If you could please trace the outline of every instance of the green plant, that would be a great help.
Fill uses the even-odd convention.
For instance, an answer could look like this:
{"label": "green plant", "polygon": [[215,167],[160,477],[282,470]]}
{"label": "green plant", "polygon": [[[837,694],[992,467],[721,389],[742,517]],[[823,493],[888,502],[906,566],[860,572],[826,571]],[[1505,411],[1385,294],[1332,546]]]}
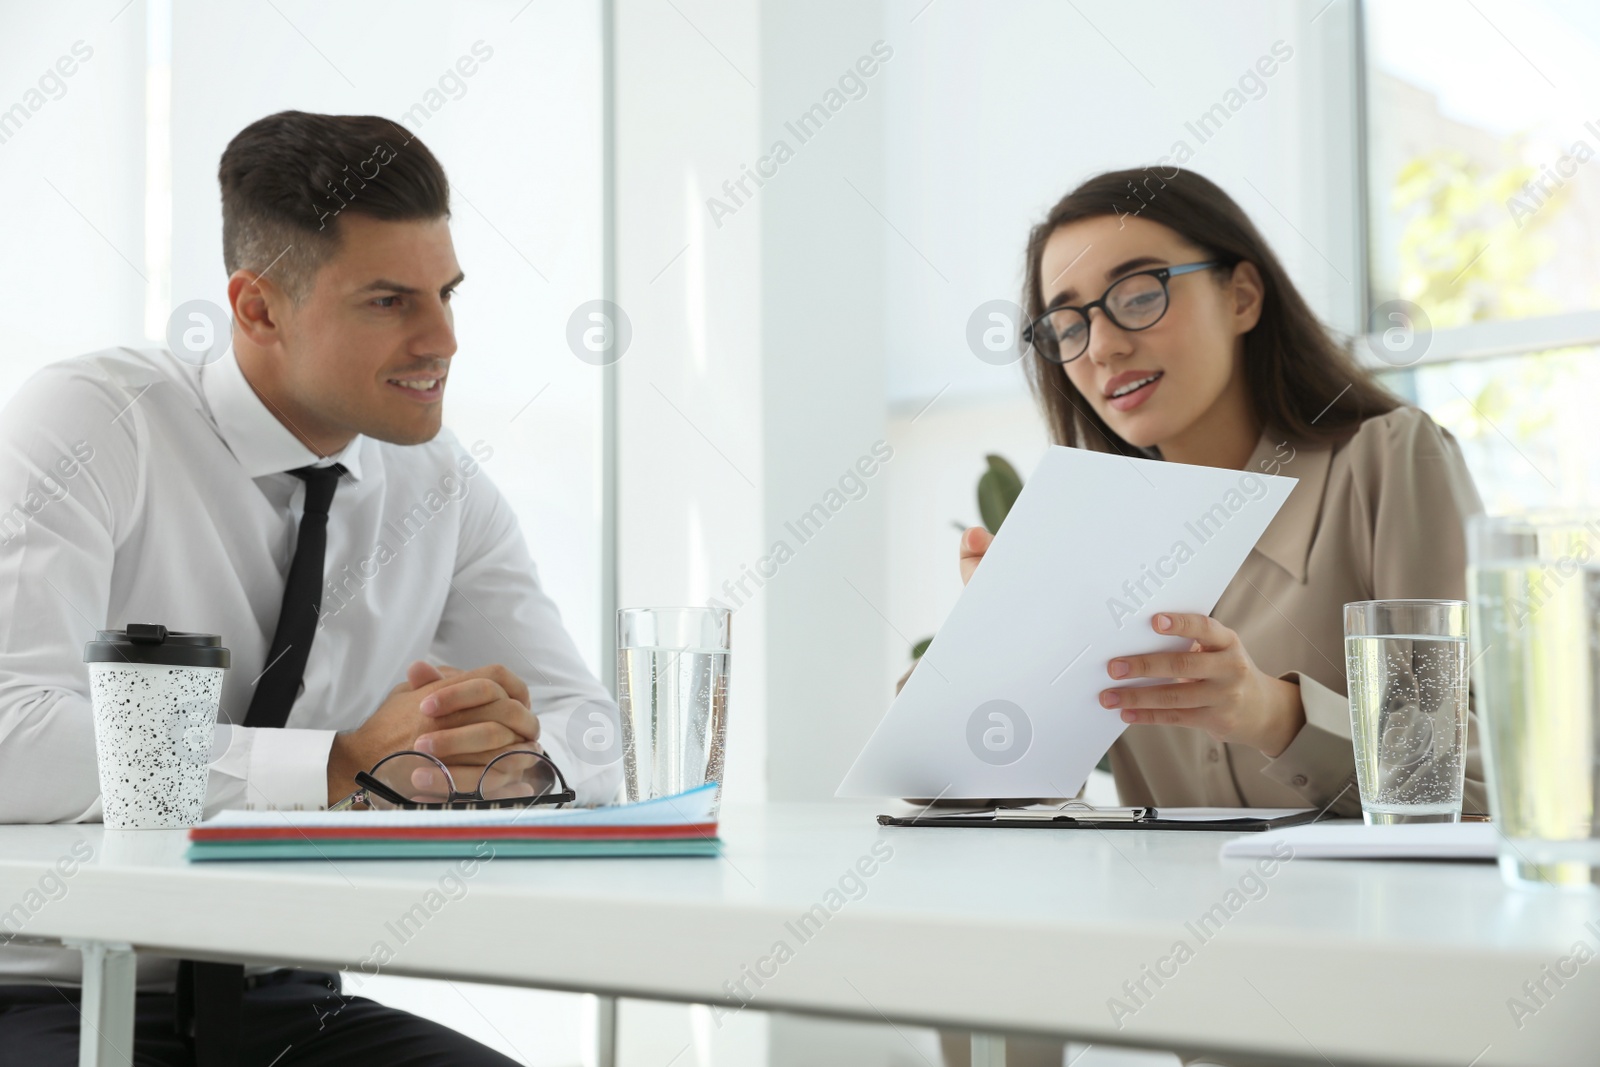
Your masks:
{"label": "green plant", "polygon": [[1001,456],[991,454],[986,456],[988,468],[980,478],[977,487],[977,498],[980,514],[985,526],[991,534],[996,534],[1023,489],[1022,479],[1013,466]]}
{"label": "green plant", "polygon": [[[1520,142],[1507,146],[1508,162],[1498,169],[1479,163],[1456,150],[1433,150],[1409,159],[1398,171],[1391,195],[1394,212],[1403,220],[1396,248],[1396,295],[1423,306],[1435,331],[1478,321],[1511,319],[1557,312],[1560,305],[1533,280],[1536,272],[1555,253],[1555,242],[1547,231],[1559,220],[1570,227],[1567,209],[1572,190],[1562,185],[1536,210],[1523,188],[1540,174],[1537,168],[1520,161]],[[1507,210],[1514,201],[1527,209],[1523,216]]]}

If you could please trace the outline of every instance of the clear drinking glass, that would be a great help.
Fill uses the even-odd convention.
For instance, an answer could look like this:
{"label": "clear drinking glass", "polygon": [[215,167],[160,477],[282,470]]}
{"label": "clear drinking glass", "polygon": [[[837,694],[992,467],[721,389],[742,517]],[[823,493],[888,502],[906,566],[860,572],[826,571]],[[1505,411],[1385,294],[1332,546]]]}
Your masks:
{"label": "clear drinking glass", "polygon": [[628,608],[617,612],[618,701],[622,722],[626,798],[631,802],[676,794],[713,781],[721,783],[724,766],[731,613],[719,608]]}
{"label": "clear drinking glass", "polygon": [[1349,603],[1344,606],[1347,677],[1354,749],[1364,820],[1368,825],[1460,821],[1468,719],[1467,602],[1442,600],[1387,600]]}
{"label": "clear drinking glass", "polygon": [[1597,725],[1600,721],[1600,512],[1586,515],[1478,516],[1468,526],[1468,585],[1473,614],[1473,676],[1483,734],[1491,813],[1501,833],[1500,864],[1505,881],[1515,886],[1586,886],[1600,879],[1600,825],[1597,821]]}

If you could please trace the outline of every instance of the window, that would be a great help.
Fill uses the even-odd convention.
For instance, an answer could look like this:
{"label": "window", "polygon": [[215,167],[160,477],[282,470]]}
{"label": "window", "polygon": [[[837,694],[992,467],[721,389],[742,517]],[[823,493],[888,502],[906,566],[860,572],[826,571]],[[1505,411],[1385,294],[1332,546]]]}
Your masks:
{"label": "window", "polygon": [[1407,360],[1413,365],[1385,372],[1390,386],[1424,408],[1459,439],[1490,511],[1600,503],[1600,465],[1591,458],[1592,422],[1584,403],[1600,396],[1595,346],[1600,339],[1600,117],[1580,110],[1600,86],[1600,10],[1563,0],[1522,3],[1374,0],[1365,4],[1369,283],[1374,338],[1397,325],[1435,331]]}

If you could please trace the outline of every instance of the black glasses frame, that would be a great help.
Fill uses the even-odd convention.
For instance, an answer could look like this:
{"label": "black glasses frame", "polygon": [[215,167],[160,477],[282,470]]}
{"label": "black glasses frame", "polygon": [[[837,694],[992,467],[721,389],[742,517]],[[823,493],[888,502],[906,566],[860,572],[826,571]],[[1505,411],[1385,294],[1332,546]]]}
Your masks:
{"label": "black glasses frame", "polygon": [[[379,797],[398,808],[409,810],[472,810],[549,805],[560,807],[576,800],[576,795],[555,762],[543,753],[530,750],[516,750],[501,754],[495,760],[518,755],[532,756],[547,765],[562,788],[558,791],[527,797],[485,799],[481,792],[483,778],[495,761],[491,761],[480,774],[477,789],[465,792],[454,789],[455,782],[447,767],[435,756],[413,750],[404,750],[385,757],[369,771],[359,771],[354,777],[358,790],[333,807],[338,811],[359,804],[368,804],[368,795]],[[439,766],[451,786],[448,799],[440,802],[419,802],[406,797],[377,778],[374,773],[385,763],[394,758],[407,755],[422,757]]]}
{"label": "black glasses frame", "polygon": [[[1164,317],[1171,305],[1169,282],[1171,278],[1224,265],[1219,259],[1194,263],[1136,271],[1119,278],[1108,286],[1099,299],[1081,306],[1059,305],[1047,309],[1026,326],[1022,333],[1022,340],[1039,351],[1047,360],[1064,365],[1078,359],[1087,351],[1092,328],[1091,309],[1098,308],[1117,328],[1132,332],[1137,332],[1152,327]],[[1142,276],[1154,276],[1161,284],[1164,301],[1162,312],[1149,322],[1141,326],[1128,326],[1120,322],[1107,301],[1112,291],[1130,279]],[[1062,311],[1076,311],[1083,317],[1086,326],[1082,348],[1071,357],[1061,358],[1059,345],[1042,326],[1050,316]],[[1042,343],[1035,344],[1035,337],[1040,337]]]}

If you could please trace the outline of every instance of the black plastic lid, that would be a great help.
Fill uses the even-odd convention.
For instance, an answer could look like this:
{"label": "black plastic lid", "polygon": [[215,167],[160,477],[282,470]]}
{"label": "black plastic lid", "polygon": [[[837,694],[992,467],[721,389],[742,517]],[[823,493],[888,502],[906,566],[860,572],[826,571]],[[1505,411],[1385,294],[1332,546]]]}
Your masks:
{"label": "black plastic lid", "polygon": [[219,635],[170,631],[164,626],[156,624],[129,624],[126,630],[98,630],[96,640],[86,644],[84,661],[164,665],[184,667],[205,667],[228,668],[230,664],[229,649],[221,647]]}

